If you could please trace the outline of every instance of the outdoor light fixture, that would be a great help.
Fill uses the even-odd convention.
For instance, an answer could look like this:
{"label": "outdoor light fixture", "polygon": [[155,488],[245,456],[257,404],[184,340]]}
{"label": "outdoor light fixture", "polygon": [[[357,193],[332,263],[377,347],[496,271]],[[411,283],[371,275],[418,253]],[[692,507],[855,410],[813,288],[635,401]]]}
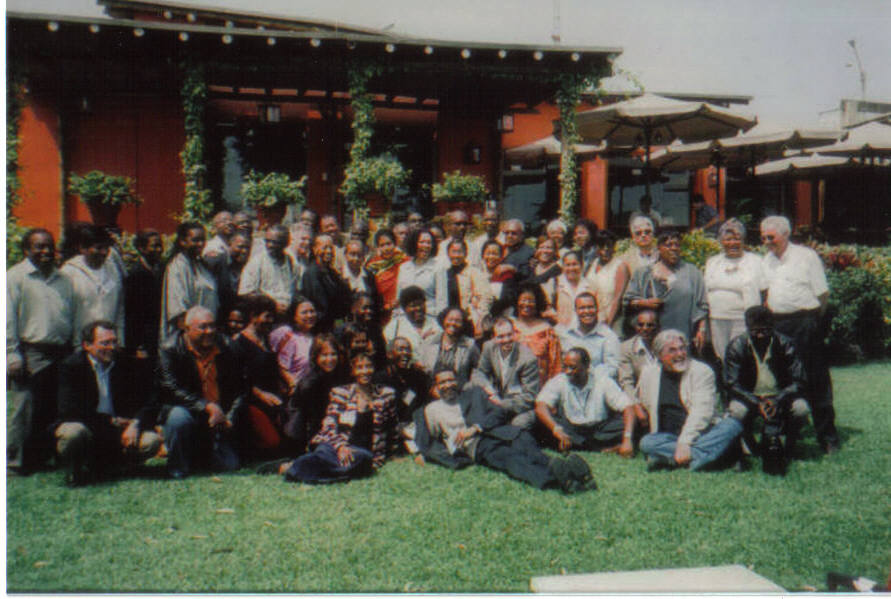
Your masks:
{"label": "outdoor light fixture", "polygon": [[511,114],[506,114],[497,119],[496,127],[499,132],[506,133],[512,132],[514,129],[514,116]]}
{"label": "outdoor light fixture", "polygon": [[498,56],[501,60],[502,59],[506,58],[507,54],[507,51],[502,49],[498,51]]}
{"label": "outdoor light fixture", "polygon": [[267,40],[267,44],[270,46],[274,46],[277,42],[276,38],[272,37],[268,37]]}
{"label": "outdoor light fixture", "polygon": [[474,142],[469,142],[464,149],[464,162],[467,164],[477,164],[481,163],[482,151],[480,145]]}
{"label": "outdoor light fixture", "polygon": [[186,32],[180,32],[178,36],[181,42],[187,42],[189,38],[189,34]]}
{"label": "outdoor light fixture", "polygon": [[59,27],[59,23],[54,21],[51,21],[47,23],[47,28],[50,32],[54,32],[58,31]]}
{"label": "outdoor light fixture", "polygon": [[576,52],[575,52],[571,54],[571,60],[574,62],[578,62],[580,59],[580,54]]}
{"label": "outdoor light fixture", "polygon": [[386,52],[391,53],[395,52],[395,45],[391,43],[385,44],[385,48]]}
{"label": "outdoor light fixture", "polygon": [[317,38],[312,38],[310,41],[310,45],[315,48],[318,48],[321,44],[321,40]]}
{"label": "outdoor light fixture", "polygon": [[277,123],[281,121],[281,106],[276,104],[261,104],[259,106],[258,113],[260,122],[265,123]]}
{"label": "outdoor light fixture", "polygon": [[137,28],[133,30],[133,35],[138,38],[140,38],[144,36],[145,32],[145,30],[141,28]]}
{"label": "outdoor light fixture", "polygon": [[424,51],[424,53],[428,55],[432,55],[434,51],[434,49],[433,47],[428,45],[429,46],[425,46]]}
{"label": "outdoor light fixture", "polygon": [[195,14],[190,12],[191,13],[187,13],[186,17],[189,22],[195,22],[197,18]]}
{"label": "outdoor light fixture", "polygon": [[222,42],[227,45],[232,43],[233,39],[232,35],[226,34],[222,36]]}
{"label": "outdoor light fixture", "polygon": [[234,25],[233,21],[229,20],[228,19],[225,23],[225,27],[228,28],[233,28],[234,26]]}
{"label": "outdoor light fixture", "polygon": [[465,59],[467,59],[471,56],[471,52],[469,49],[465,48],[461,50],[461,57]]}
{"label": "outdoor light fixture", "polygon": [[540,51],[535,51],[533,54],[533,58],[537,61],[538,61],[542,60],[543,56],[543,53]]}
{"label": "outdoor light fixture", "polygon": [[100,30],[100,26],[96,24],[92,24],[88,27],[90,32],[95,34],[99,32]]}

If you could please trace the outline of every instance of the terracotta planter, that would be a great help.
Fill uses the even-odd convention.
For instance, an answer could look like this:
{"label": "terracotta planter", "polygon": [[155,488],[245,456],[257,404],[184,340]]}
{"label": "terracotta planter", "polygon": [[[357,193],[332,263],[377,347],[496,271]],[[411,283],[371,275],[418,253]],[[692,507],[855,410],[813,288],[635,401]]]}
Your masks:
{"label": "terracotta planter", "polygon": [[264,229],[270,226],[278,224],[281,222],[285,215],[287,208],[286,204],[281,203],[271,206],[257,206],[257,215],[260,229]]}
{"label": "terracotta planter", "polygon": [[94,224],[102,226],[113,227],[117,227],[117,219],[121,209],[121,205],[113,205],[105,204],[99,201],[85,201]]}

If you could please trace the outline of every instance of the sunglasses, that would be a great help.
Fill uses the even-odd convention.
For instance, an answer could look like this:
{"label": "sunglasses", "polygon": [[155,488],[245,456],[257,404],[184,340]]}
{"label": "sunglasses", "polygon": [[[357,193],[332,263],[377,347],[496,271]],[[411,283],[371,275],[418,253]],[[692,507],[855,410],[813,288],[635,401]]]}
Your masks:
{"label": "sunglasses", "polygon": [[632,233],[634,234],[632,235],[637,236],[652,235],[654,231],[650,230],[639,230]]}

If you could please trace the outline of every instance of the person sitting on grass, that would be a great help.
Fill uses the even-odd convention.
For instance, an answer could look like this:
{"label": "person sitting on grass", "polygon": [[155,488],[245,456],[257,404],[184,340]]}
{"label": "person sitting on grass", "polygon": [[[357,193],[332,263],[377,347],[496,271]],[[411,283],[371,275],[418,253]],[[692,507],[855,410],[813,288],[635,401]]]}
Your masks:
{"label": "person sitting on grass", "polygon": [[78,486],[92,482],[114,467],[140,463],[154,456],[160,447],[162,439],[152,430],[157,413],[155,389],[152,383],[151,365],[147,361],[120,355],[115,327],[111,322],[99,320],[88,324],[82,332],[81,349],[63,361],[59,369],[58,424],[54,427],[57,452],[61,462],[67,465],[66,485]]}
{"label": "person sitting on grass", "polygon": [[742,425],[737,419],[730,417],[721,418],[714,373],[707,364],[689,358],[687,339],[679,330],[667,329],[658,334],[653,342],[653,350],[660,363],[646,367],[641,374],[638,386],[638,396],[649,417],[650,433],[641,439],[640,449],[647,457],[648,470],[688,466],[693,472],[715,464],[732,448],[739,448],[735,442],[742,431]]}
{"label": "person sitting on grass", "polygon": [[386,459],[395,452],[397,438],[395,431],[396,414],[394,391],[390,388],[372,384],[374,369],[372,355],[362,352],[351,359],[352,384],[332,389],[326,415],[323,421],[321,430],[312,440],[313,452],[302,456],[281,468],[287,481],[313,484],[338,482],[369,475],[382,466]]}
{"label": "person sitting on grass", "polygon": [[435,400],[415,414],[416,442],[423,457],[436,463],[452,468],[459,468],[475,463],[506,473],[510,476],[540,489],[558,486],[566,493],[594,490],[596,486],[588,464],[578,455],[548,457],[538,446],[530,433],[509,424],[511,414],[490,402],[479,387],[469,387],[459,393],[457,378],[453,369],[443,367],[435,373],[430,394]]}
{"label": "person sitting on grass", "polygon": [[540,423],[544,426],[553,438],[550,443],[563,453],[574,447],[592,450],[601,449],[628,457],[633,455],[632,439],[635,423],[634,400],[623,393],[614,380],[603,373],[590,371],[590,358],[586,350],[580,347],[574,347],[564,354],[564,370],[545,384],[535,401],[535,411]]}
{"label": "person sitting on grass", "polygon": [[[746,333],[735,338],[728,344],[723,369],[724,382],[729,398],[728,412],[743,423],[746,440],[751,442],[754,422],[759,415],[764,419],[764,436],[761,441],[762,449],[767,450],[772,442],[779,450],[779,459],[770,466],[767,452],[762,454],[766,471],[776,467],[778,472],[784,470],[784,456],[791,455],[801,428],[806,422],[810,410],[807,402],[803,397],[806,381],[804,368],[791,339],[775,331],[772,312],[762,306],[752,306],[745,311]],[[784,452],[778,437],[786,435],[786,446]]]}

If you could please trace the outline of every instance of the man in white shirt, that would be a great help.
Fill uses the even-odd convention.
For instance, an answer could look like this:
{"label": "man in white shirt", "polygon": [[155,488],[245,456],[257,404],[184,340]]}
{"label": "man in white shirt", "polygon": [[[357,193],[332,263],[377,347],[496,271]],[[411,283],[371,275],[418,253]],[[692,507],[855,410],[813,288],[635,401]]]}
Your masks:
{"label": "man in white shirt", "polygon": [[56,415],[57,364],[71,351],[72,324],[74,309],[74,293],[69,279],[61,275],[55,264],[55,245],[51,233],[44,229],[31,229],[23,237],[21,245],[26,258],[7,271],[7,351],[7,400],[13,407],[7,430],[7,467],[9,472],[24,474],[51,455],[52,442],[47,432]]}
{"label": "man in white shirt", "polygon": [[265,234],[265,251],[253,252],[240,277],[238,295],[245,295],[256,293],[264,294],[275,300],[277,312],[281,315],[285,314],[294,297],[301,274],[292,256],[285,252],[289,238],[289,230],[280,224],[269,228]]}
{"label": "man in white shirt", "polygon": [[815,251],[804,246],[790,243],[791,226],[787,218],[780,216],[769,216],[762,221],[760,227],[762,241],[769,252],[763,259],[763,268],[767,286],[767,307],[773,312],[776,330],[792,339],[804,365],[807,381],[806,397],[811,404],[812,415],[818,442],[828,455],[839,450],[840,441],[835,425],[832,385],[823,342],[825,313],[828,303],[829,289],[821,260]]}
{"label": "man in white shirt", "polygon": [[482,216],[482,222],[484,230],[483,234],[476,237],[468,242],[468,252],[467,259],[469,264],[478,269],[484,269],[482,257],[482,248],[485,243],[490,240],[497,240],[500,227],[500,218],[497,211],[492,209],[486,209]]}
{"label": "man in white shirt", "polygon": [[[124,331],[124,286],[122,272],[113,261],[108,259],[111,239],[107,232],[101,227],[93,225],[83,229],[80,234],[79,245],[79,255],[72,257],[60,269],[61,274],[68,278],[74,292],[73,337],[72,341],[76,348],[80,344],[80,333],[86,325],[96,320],[106,320],[114,323],[116,330]],[[125,346],[125,341],[122,334],[119,341]]]}
{"label": "man in white shirt", "polygon": [[226,264],[229,258],[229,251],[228,244],[231,236],[235,230],[235,226],[232,214],[227,211],[220,211],[212,218],[212,225],[215,236],[207,242],[202,252],[202,256],[207,264],[213,268],[219,262]]}
{"label": "man in white shirt", "polygon": [[590,366],[592,370],[603,370],[606,375],[614,379],[617,377],[620,354],[620,341],[618,337],[609,326],[602,322],[598,322],[598,311],[595,296],[588,292],[582,292],[575,299],[576,318],[571,326],[559,325],[554,328],[560,341],[560,346],[564,351],[576,347],[585,349],[589,357]]}
{"label": "man in white shirt", "polygon": [[573,447],[614,451],[626,458],[633,454],[632,438],[635,424],[634,400],[619,389],[614,379],[604,376],[595,376],[590,370],[590,358],[583,348],[575,347],[564,353],[564,371],[548,381],[537,396],[535,403],[535,411],[539,420],[553,436],[558,450],[567,451]]}

